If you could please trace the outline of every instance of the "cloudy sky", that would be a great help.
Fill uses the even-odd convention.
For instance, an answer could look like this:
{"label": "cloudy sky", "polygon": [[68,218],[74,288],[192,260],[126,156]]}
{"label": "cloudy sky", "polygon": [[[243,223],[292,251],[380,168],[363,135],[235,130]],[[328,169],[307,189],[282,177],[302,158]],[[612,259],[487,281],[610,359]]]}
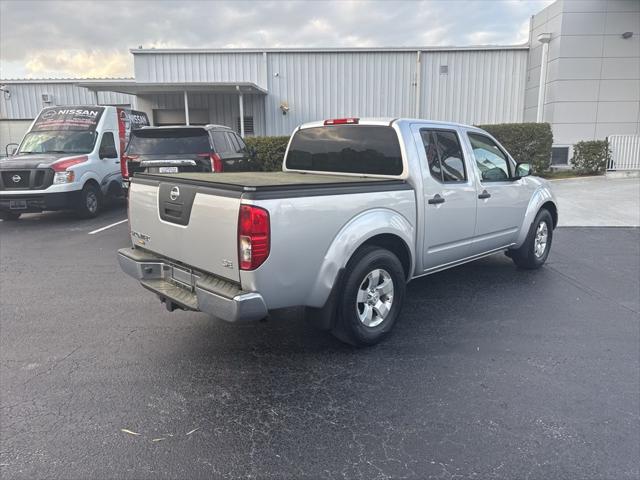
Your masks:
{"label": "cloudy sky", "polygon": [[133,76],[130,48],[209,47],[339,47],[477,45],[482,44],[518,44],[527,41],[529,18],[553,1],[546,0],[321,1],[259,1],[249,2],[117,0],[73,1],[39,0],[0,0],[0,78],[115,77]]}

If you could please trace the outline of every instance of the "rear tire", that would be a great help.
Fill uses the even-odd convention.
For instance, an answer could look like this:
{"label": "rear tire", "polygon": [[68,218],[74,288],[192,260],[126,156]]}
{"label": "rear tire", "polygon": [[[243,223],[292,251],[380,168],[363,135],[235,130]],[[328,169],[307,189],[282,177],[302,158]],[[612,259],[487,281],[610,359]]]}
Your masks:
{"label": "rear tire", "polygon": [[101,208],[102,202],[102,196],[98,187],[92,183],[87,183],[83,188],[81,194],[81,202],[78,208],[78,214],[83,218],[93,218],[97,216]]}
{"label": "rear tire", "polygon": [[509,251],[509,255],[518,267],[528,269],[535,269],[539,268],[545,263],[550,251],[553,235],[553,220],[549,211],[545,209],[541,209],[536,216],[531,226],[526,239],[522,246],[517,249]]}
{"label": "rear tire", "polygon": [[19,219],[21,215],[21,213],[17,213],[11,212],[4,211],[0,212],[0,218],[4,221],[15,221]]}
{"label": "rear tire", "polygon": [[347,264],[342,292],[338,302],[336,324],[331,332],[340,340],[355,346],[366,346],[378,343],[389,334],[400,313],[406,289],[405,273],[400,261],[392,252],[376,246],[366,246],[357,251]]}

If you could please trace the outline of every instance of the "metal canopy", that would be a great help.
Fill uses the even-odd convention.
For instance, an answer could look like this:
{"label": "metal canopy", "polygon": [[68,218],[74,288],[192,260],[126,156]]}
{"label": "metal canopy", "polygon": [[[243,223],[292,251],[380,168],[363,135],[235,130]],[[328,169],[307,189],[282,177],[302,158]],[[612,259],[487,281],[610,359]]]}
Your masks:
{"label": "metal canopy", "polygon": [[109,91],[135,95],[174,93],[180,93],[184,92],[195,93],[245,94],[266,95],[268,91],[254,83],[248,82],[212,82],[162,83],[142,83],[126,81],[82,82],[78,82],[77,85],[93,91]]}

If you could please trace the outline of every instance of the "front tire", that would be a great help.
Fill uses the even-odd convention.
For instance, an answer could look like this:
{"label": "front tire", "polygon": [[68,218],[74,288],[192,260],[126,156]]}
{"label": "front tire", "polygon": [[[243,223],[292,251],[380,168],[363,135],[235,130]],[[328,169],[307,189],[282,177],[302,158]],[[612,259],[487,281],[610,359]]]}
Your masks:
{"label": "front tire", "polygon": [[15,221],[19,219],[21,215],[21,213],[17,213],[11,212],[4,211],[0,212],[0,218],[4,221]]}
{"label": "front tire", "polygon": [[551,247],[553,235],[553,220],[549,211],[545,209],[541,209],[538,213],[532,224],[526,239],[521,247],[509,252],[512,259],[518,267],[528,269],[536,269],[541,267],[547,260]]}
{"label": "front tire", "polygon": [[389,334],[400,313],[405,294],[406,284],[404,269],[396,255],[389,251],[375,246],[367,246],[360,249],[348,263],[341,296],[338,303],[336,323],[332,333],[343,342],[356,346],[366,346],[378,343]]}
{"label": "front tire", "polygon": [[93,218],[97,216],[100,210],[102,201],[101,193],[98,187],[91,183],[87,183],[83,188],[81,194],[81,202],[78,211],[79,215],[83,218]]}

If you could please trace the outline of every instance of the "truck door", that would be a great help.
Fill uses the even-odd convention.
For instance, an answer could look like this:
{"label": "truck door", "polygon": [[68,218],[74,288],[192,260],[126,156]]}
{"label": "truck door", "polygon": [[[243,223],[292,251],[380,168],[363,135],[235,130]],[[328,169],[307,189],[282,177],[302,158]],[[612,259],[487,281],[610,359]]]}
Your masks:
{"label": "truck door", "polygon": [[423,269],[427,271],[469,257],[470,245],[473,240],[476,218],[476,188],[468,173],[459,135],[455,130],[416,126],[414,128],[414,138],[417,145],[422,168],[424,213]]}
{"label": "truck door", "polygon": [[508,246],[515,242],[527,207],[530,193],[521,180],[514,179],[514,172],[515,164],[498,144],[488,136],[477,132],[467,132],[468,139],[473,153],[473,164],[476,171],[478,200],[475,239],[472,249],[472,254],[478,254]]}

